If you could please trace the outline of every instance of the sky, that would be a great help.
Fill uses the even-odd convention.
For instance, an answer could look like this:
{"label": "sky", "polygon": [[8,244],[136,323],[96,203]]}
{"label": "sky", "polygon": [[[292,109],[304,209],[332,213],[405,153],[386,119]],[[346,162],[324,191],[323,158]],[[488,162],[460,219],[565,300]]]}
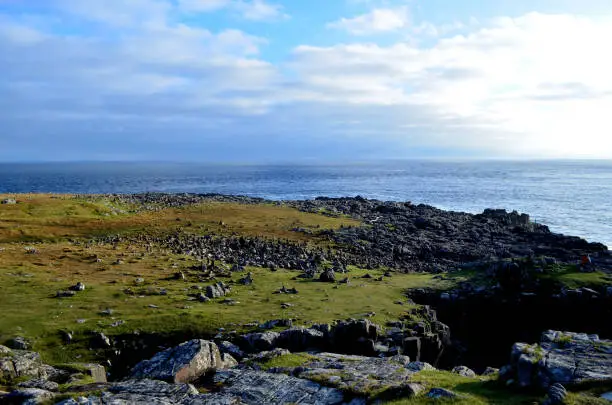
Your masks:
{"label": "sky", "polygon": [[612,158],[612,3],[608,0],[75,0],[0,0],[0,162],[39,161],[124,161],[159,160],[213,162],[332,161],[422,158]]}

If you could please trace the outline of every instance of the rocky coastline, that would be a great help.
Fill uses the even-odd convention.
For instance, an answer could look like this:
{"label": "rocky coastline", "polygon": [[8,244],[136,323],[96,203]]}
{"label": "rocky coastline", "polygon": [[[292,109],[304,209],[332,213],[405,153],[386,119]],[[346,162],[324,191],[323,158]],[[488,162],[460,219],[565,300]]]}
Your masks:
{"label": "rocky coastline", "polygon": [[[261,268],[268,272],[291,271],[295,280],[339,286],[354,282],[353,268],[379,271],[381,281],[407,274],[431,273],[441,283],[435,287],[407,289],[399,305],[406,307],[402,316],[378,324],[368,319],[339,319],[335,322],[305,324],[290,318],[272,319],[239,332],[222,326],[211,336],[132,333],[108,337],[102,333],[91,333],[91,346],[108,354],[108,364],[46,365],[25,339],[15,339],[0,348],[0,378],[8,392],[0,395],[1,403],[122,404],[363,404],[413,400],[405,403],[436,403],[440,398],[459,403],[516,403],[494,399],[489,402],[455,387],[472,384],[508,398],[525,396],[552,405],[585,395],[601,404],[612,389],[612,340],[612,325],[612,254],[604,244],[588,242],[580,238],[552,233],[545,225],[533,223],[528,215],[491,208],[478,215],[445,211],[421,204],[376,201],[358,197],[276,202],[237,196],[174,194],[142,194],[74,197],[86,200],[103,198],[137,212],[151,213],[208,203],[284,207],[332,218],[349,218],[361,224],[330,229],[294,227],[290,231],[312,239],[273,238],[234,232],[203,233],[188,231],[191,225],[177,217],[178,227],[168,232],[111,233],[70,240],[73,246],[82,247],[128,245],[147,249],[162,248],[198,263],[185,271],[176,271],[175,280],[197,280],[205,286],[191,298],[204,304],[212,302],[233,305],[232,288],[258,283],[250,268]],[[77,283],[58,299],[70,299],[86,287]],[[279,295],[299,294],[299,288],[281,286]],[[459,384],[440,383],[458,378]],[[222,229],[227,226],[220,220],[217,226]]]}

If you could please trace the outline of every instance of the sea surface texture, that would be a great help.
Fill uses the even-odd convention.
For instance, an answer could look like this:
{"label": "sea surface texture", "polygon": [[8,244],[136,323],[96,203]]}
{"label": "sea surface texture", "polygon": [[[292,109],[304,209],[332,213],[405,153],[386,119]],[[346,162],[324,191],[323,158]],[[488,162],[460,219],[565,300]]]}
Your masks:
{"label": "sea surface texture", "polygon": [[277,200],[313,198],[319,196],[361,196],[374,199],[404,201],[429,204],[443,209],[476,213],[481,212],[486,208],[503,208],[528,213],[535,221],[549,225],[554,232],[576,235],[612,246],[612,161],[565,161],[511,162],[492,161],[470,162],[404,161],[396,162],[325,165],[228,165],[143,163],[0,164],[0,193],[27,192],[72,193],[109,193],[176,192],[238,194]]}

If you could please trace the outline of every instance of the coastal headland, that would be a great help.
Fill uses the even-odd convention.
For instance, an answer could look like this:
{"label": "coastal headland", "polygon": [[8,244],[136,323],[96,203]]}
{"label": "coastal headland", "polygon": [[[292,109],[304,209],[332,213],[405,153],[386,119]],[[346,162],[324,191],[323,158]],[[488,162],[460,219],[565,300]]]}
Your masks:
{"label": "coastal headland", "polygon": [[551,232],[546,225],[533,222],[527,214],[491,208],[479,214],[445,211],[419,203],[378,201],[357,197],[278,202],[239,196],[150,193],[127,195],[0,194],[0,390],[7,393],[1,400],[22,403],[30,398],[51,403],[219,403],[429,403],[433,401],[472,404],[572,403],[577,404],[609,403],[603,395],[612,389],[612,314],[612,254],[605,245]]}

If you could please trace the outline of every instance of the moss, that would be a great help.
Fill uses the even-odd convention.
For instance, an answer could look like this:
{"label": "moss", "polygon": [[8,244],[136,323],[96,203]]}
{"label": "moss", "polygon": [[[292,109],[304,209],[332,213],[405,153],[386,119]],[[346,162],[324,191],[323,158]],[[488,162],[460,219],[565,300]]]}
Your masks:
{"label": "moss", "polygon": [[293,354],[289,354],[277,357],[262,363],[259,365],[265,370],[272,368],[295,368],[304,365],[313,360],[313,356],[306,353],[295,353]]}
{"label": "moss", "polygon": [[[402,404],[409,405],[432,404],[430,403],[443,404],[448,403],[466,405],[505,404],[509,405],[530,404],[539,402],[540,396],[511,391],[503,385],[497,382],[494,377],[477,377],[473,378],[461,376],[450,372],[438,370],[439,371],[422,371],[413,375],[410,381],[422,384],[427,388],[421,395],[414,398],[406,398],[389,401],[388,404],[398,405]],[[443,388],[448,389],[456,393],[460,397],[450,400],[432,400],[424,395],[432,388]]]}
{"label": "moss", "polygon": [[544,355],[544,350],[537,344],[533,344],[535,345],[528,345],[523,348],[522,351],[524,354],[528,354],[532,356],[531,362],[535,364],[539,362],[543,359]]}
{"label": "moss", "polygon": [[572,337],[570,335],[566,335],[561,333],[554,341],[559,347],[564,348],[568,346],[569,346],[572,341]]}
{"label": "moss", "polygon": [[11,386],[15,386],[18,384],[32,379],[34,377],[24,377],[10,378],[6,378],[0,377],[0,386],[5,386],[9,387]]}
{"label": "moss", "polygon": [[86,364],[78,363],[67,363],[69,364],[63,363],[59,363],[61,364],[56,364],[55,367],[56,368],[70,372],[75,373],[82,373],[86,374],[89,373],[89,368]]}
{"label": "moss", "polygon": [[607,400],[600,398],[600,393],[584,392],[578,393],[569,393],[565,401],[565,405],[608,405],[611,403]]}
{"label": "moss", "polygon": [[[93,378],[93,377],[87,375],[83,375],[83,377],[71,383],[61,384],[60,383],[59,388],[58,387],[59,392],[65,392],[74,387],[82,386],[85,385],[92,384],[95,382]],[[92,394],[87,394],[90,395],[94,395]]]}

